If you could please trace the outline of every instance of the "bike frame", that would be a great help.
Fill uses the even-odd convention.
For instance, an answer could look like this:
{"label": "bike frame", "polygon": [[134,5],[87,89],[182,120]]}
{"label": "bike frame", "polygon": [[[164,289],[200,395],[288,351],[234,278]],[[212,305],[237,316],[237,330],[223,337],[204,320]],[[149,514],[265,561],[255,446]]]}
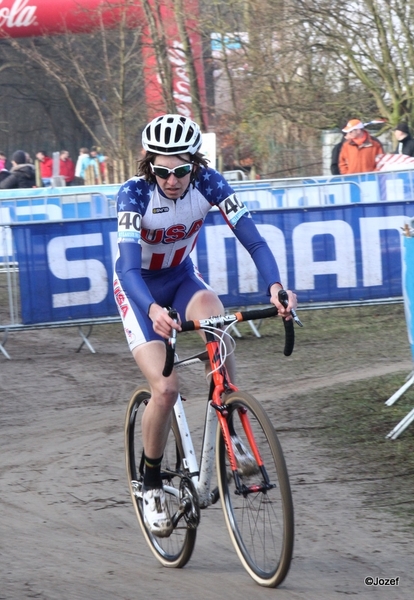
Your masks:
{"label": "bike frame", "polygon": [[[215,440],[218,420],[225,443],[231,467],[236,479],[236,486],[238,479],[236,461],[231,440],[231,436],[226,418],[227,414],[225,403],[222,394],[239,391],[237,387],[231,383],[226,367],[222,362],[220,350],[220,343],[210,332],[205,331],[207,341],[206,346],[212,371],[212,379],[204,426],[203,439],[199,466],[180,394],[174,406],[174,411],[180,435],[184,457],[183,463],[197,492],[200,507],[204,508],[214,503],[214,496],[211,492],[211,484],[216,448]],[[251,429],[247,414],[240,412],[240,418],[251,448],[260,468],[263,463],[253,435]],[[186,364],[185,359],[182,364]]]}

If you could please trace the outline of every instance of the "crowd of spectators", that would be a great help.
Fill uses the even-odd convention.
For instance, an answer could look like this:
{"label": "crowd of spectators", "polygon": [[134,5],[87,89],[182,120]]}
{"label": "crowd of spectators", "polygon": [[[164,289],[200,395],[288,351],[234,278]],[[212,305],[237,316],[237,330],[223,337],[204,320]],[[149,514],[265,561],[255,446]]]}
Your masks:
{"label": "crowd of spectators", "polygon": [[[380,141],[366,130],[366,125],[360,119],[351,119],[342,130],[343,137],[333,148],[331,156],[331,171],[332,175],[340,175],[371,172],[376,170],[378,157],[384,154],[384,150]],[[407,156],[414,157],[414,140],[411,135],[409,127],[406,122],[401,122],[393,129],[397,144],[393,154],[403,154]]]}
{"label": "crowd of spectators", "polygon": [[57,177],[58,185],[72,186],[77,185],[93,185],[106,183],[106,165],[107,157],[100,153],[97,147],[90,148],[81,148],[75,163],[71,158],[67,150],[61,150],[59,154],[59,168],[57,174],[54,170],[54,161],[45,150],[37,150],[34,161],[28,153],[21,150],[14,151],[10,161],[4,152],[0,151],[0,189],[43,187],[51,186],[53,177]]}

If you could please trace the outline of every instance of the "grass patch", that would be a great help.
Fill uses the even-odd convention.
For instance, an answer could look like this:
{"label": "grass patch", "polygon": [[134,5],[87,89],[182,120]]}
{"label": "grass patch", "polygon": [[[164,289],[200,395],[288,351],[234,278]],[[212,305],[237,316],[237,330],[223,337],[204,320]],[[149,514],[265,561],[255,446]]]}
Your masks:
{"label": "grass patch", "polygon": [[323,427],[312,430],[312,436],[316,436],[317,441],[326,447],[341,469],[339,477],[368,482],[368,491],[364,492],[364,502],[371,507],[384,508],[408,519],[411,526],[414,526],[414,500],[413,496],[414,474],[414,423],[405,430],[397,440],[386,439],[386,436],[394,427],[414,406],[414,391],[411,387],[393,406],[389,407],[384,404],[389,397],[405,383],[405,375],[392,375],[360,381],[349,385],[320,390],[306,394],[306,400],[302,406],[312,406],[312,411],[309,415],[309,421],[315,425],[323,423]]}

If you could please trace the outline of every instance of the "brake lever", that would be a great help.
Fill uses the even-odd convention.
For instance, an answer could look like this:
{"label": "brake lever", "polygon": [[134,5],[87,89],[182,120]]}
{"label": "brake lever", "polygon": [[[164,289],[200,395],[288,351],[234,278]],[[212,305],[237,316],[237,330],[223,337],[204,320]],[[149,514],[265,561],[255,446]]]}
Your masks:
{"label": "brake lever", "polygon": [[[286,308],[287,308],[288,304],[288,295],[286,291],[286,290],[281,289],[283,290],[279,290],[278,295],[279,302]],[[303,327],[303,324],[298,317],[296,311],[292,308],[290,312],[294,320],[298,326]]]}

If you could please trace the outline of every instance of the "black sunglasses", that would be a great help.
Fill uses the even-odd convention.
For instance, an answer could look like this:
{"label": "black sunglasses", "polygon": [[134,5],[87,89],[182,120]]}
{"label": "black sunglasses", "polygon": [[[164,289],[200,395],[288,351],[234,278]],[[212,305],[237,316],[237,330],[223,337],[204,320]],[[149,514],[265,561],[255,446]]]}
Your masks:
{"label": "black sunglasses", "polygon": [[192,170],[193,164],[186,164],[180,165],[174,168],[175,169],[170,169],[166,167],[160,166],[156,166],[150,163],[153,174],[161,178],[162,179],[166,179],[172,174],[179,179],[184,177],[189,174]]}

